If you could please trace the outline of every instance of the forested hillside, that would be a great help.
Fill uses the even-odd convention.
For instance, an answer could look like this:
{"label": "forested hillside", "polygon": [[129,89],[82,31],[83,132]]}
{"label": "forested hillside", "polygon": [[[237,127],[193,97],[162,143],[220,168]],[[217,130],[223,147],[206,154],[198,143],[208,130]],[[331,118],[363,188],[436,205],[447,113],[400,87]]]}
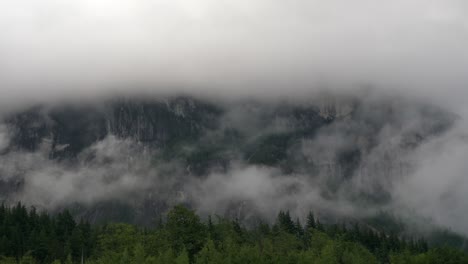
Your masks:
{"label": "forested hillside", "polygon": [[449,264],[468,263],[468,0],[352,0],[0,0],[0,264],[278,264],[353,264]]}
{"label": "forested hillside", "polygon": [[[61,262],[112,263],[169,263],[173,261],[199,263],[358,263],[425,263],[438,258],[445,259],[450,255],[458,263],[465,257],[466,241],[461,232],[452,232],[422,216],[401,197],[402,188],[419,169],[420,151],[450,131],[457,119],[452,113],[434,106],[389,98],[361,99],[354,97],[323,97],[299,102],[277,101],[241,101],[225,103],[188,97],[159,98],[122,98],[81,105],[37,106],[3,116],[0,131],[5,139],[0,154],[0,200],[5,205],[1,208],[0,251],[4,263],[31,260],[41,263]],[[197,211],[198,216],[183,207],[172,207],[180,203]],[[316,221],[307,212],[312,209],[320,219]],[[437,248],[447,245],[454,249]],[[19,200],[27,205],[15,205]]]}
{"label": "forested hillside", "polygon": [[275,207],[286,208],[302,218],[309,208],[334,217],[358,218],[385,207],[401,212],[407,201],[400,201],[399,189],[418,171],[419,150],[449,132],[457,120],[454,114],[438,107],[399,98],[359,98],[355,96],[327,96],[323,95],[298,101],[278,100],[238,100],[234,102],[203,99],[191,96],[110,98],[84,104],[71,104],[39,105],[0,115],[0,138],[4,139],[0,151],[0,201],[12,205],[19,201],[52,211],[68,208],[74,216],[83,217],[93,222],[122,221],[147,226],[153,218],[179,203],[188,204],[203,213],[213,213],[249,221],[259,215],[272,219],[277,213]]}
{"label": "forested hillside", "polygon": [[67,210],[53,216],[43,212],[38,212],[33,208],[29,210],[22,204],[12,207],[0,206],[0,263],[58,263],[99,263],[103,264],[128,263],[142,264],[235,263],[243,264],[250,263],[325,263],[364,263],[422,263],[468,263],[468,254],[456,249],[445,247],[429,247],[423,239],[399,237],[393,234],[379,232],[361,225],[324,225],[310,211],[304,224],[286,212],[280,211],[274,223],[270,225],[259,220],[254,227],[246,228],[238,220],[227,219],[212,215],[203,220],[193,211],[183,206],[176,206],[148,229],[124,223],[110,223],[102,225],[92,225],[84,221],[76,222]]}

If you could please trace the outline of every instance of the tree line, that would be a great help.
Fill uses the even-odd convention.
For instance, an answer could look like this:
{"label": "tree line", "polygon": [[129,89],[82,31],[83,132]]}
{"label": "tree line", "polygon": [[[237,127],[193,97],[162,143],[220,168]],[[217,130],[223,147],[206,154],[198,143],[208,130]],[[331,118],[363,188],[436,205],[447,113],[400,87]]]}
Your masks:
{"label": "tree line", "polygon": [[281,211],[272,225],[262,222],[248,229],[237,220],[209,216],[205,222],[193,211],[183,206],[176,206],[166,214],[165,220],[159,219],[152,228],[146,228],[124,223],[110,223],[102,225],[93,225],[83,220],[76,222],[68,210],[52,215],[29,208],[19,203],[12,207],[1,205],[0,210],[0,263],[39,264],[43,263],[66,264],[78,263],[113,264],[119,263],[152,264],[200,264],[223,263],[237,264],[312,263],[336,264],[359,263],[390,263],[394,264],[413,263],[468,263],[468,254],[455,248],[445,247],[429,247],[424,239],[406,239],[393,234],[384,233],[359,225],[325,225],[310,212],[304,224],[292,217],[289,212]]}

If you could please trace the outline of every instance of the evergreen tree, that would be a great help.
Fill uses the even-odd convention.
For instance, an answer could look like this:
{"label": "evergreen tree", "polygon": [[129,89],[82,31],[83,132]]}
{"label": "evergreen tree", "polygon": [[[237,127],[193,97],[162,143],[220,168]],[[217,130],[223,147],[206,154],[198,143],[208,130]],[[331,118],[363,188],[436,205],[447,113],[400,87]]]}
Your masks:
{"label": "evergreen tree", "polygon": [[167,220],[167,225],[166,223],[169,239],[172,244],[172,248],[177,252],[181,252],[185,248],[191,257],[202,248],[206,238],[205,227],[201,222],[199,217],[192,211],[182,206],[176,206],[168,213]]}
{"label": "evergreen tree", "polygon": [[294,223],[290,215],[289,211],[286,212],[280,211],[277,218],[277,223],[280,230],[291,234],[295,234],[296,232],[295,224]]}
{"label": "evergreen tree", "polygon": [[[261,221],[253,228],[242,227],[240,221],[226,219],[219,217],[215,224],[209,216],[206,226],[193,211],[179,205],[168,213],[167,223],[152,229],[144,228],[122,223],[110,223],[103,226],[90,224],[82,220],[77,225],[69,212],[65,211],[53,216],[43,213],[37,213],[34,208],[29,211],[21,203],[10,208],[4,205],[0,206],[0,263],[81,263],[81,257],[89,264],[108,264],[122,263],[141,264],[236,263],[274,264],[279,263],[372,263],[378,262],[395,264],[406,263],[440,263],[449,264],[468,263],[468,255],[461,250],[445,247],[429,247],[424,239],[405,239],[393,233],[378,232],[369,228],[356,225],[349,229],[344,225],[323,225],[315,219],[316,228],[310,227],[304,230],[299,220],[292,221],[289,212],[280,212],[276,221],[272,227]],[[307,226],[313,217],[308,217]]]}
{"label": "evergreen tree", "polygon": [[313,213],[311,212],[309,212],[309,214],[307,216],[306,229],[314,228],[314,230],[317,226],[316,225],[316,221]]}

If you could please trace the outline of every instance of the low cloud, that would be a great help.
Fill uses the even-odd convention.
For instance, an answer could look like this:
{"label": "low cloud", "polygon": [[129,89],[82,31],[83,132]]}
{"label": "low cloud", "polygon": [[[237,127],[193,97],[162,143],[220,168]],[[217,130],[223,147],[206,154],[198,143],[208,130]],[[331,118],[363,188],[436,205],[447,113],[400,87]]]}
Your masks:
{"label": "low cloud", "polygon": [[8,147],[9,143],[9,141],[10,135],[9,135],[7,127],[3,125],[0,125],[0,153],[6,148]]}
{"label": "low cloud", "polygon": [[164,188],[164,184],[169,184],[169,182],[163,181],[153,185],[152,180],[160,177],[158,171],[151,166],[151,155],[145,151],[145,147],[130,140],[119,140],[112,136],[109,136],[103,140],[98,142],[82,152],[78,158],[78,163],[71,163],[67,161],[60,162],[49,159],[49,146],[43,145],[41,150],[32,153],[19,151],[6,154],[1,158],[2,164],[1,174],[2,180],[6,181],[14,179],[24,181],[19,191],[11,194],[8,200],[19,201],[45,208],[52,209],[69,205],[75,203],[80,203],[88,205],[110,200],[124,200],[130,197],[138,198],[141,190],[146,190],[151,183],[152,188]]}
{"label": "low cloud", "polygon": [[[182,144],[181,154],[169,154],[170,159],[163,158],[165,151],[178,151],[167,149],[164,144],[147,144],[128,134],[125,138],[110,134],[86,147],[71,159],[50,158],[51,153],[67,150],[68,145],[52,145],[50,139],[44,139],[36,151],[29,151],[12,148],[0,157],[0,174],[2,182],[16,186],[2,197],[10,202],[20,201],[52,210],[78,204],[90,206],[111,201],[118,201],[138,208],[148,201],[164,206],[147,210],[162,210],[178,203],[188,203],[204,214],[225,214],[242,219],[252,220],[259,216],[273,220],[278,210],[283,209],[303,218],[311,210],[325,217],[332,215],[350,218],[360,218],[370,216],[381,210],[388,210],[402,216],[415,215],[430,218],[437,224],[468,234],[466,223],[455,219],[468,219],[463,204],[467,187],[463,178],[465,149],[464,122],[454,115],[427,104],[385,97],[370,99],[343,99],[338,103],[318,105],[290,103],[285,104],[253,102],[225,104],[218,128],[205,130],[196,144]],[[239,146],[228,147],[228,153],[220,152],[216,154],[227,159],[225,165],[211,164],[198,175],[185,158],[193,152],[201,159],[206,154],[197,150],[210,148],[210,143],[222,148],[227,143],[219,136],[228,131],[238,131],[247,145],[261,147],[255,143],[270,135],[285,135],[312,128],[318,128],[314,133],[295,138],[286,151],[285,161],[275,165],[252,163]],[[184,109],[175,104],[169,104],[176,115],[184,114]],[[314,123],[329,119],[332,115],[335,121],[328,124]],[[282,168],[285,164],[292,167],[292,171]],[[190,109],[197,109],[197,103],[193,103]],[[309,109],[302,115],[303,109]]]}
{"label": "low cloud", "polygon": [[[318,104],[323,118],[339,115],[339,121],[296,143],[287,156],[304,167],[290,175],[277,168],[249,164],[234,154],[226,171],[212,170],[201,178],[187,178],[191,171],[179,159],[166,164],[151,159],[162,150],[148,148],[136,140],[124,139],[110,135],[81,151],[74,162],[49,159],[51,145],[45,141],[39,150],[32,152],[10,149],[10,132],[7,125],[0,125],[0,179],[19,188],[17,192],[4,194],[11,200],[19,200],[49,208],[61,207],[74,202],[89,204],[114,199],[158,197],[170,204],[191,199],[200,211],[211,213],[230,206],[231,201],[248,204],[266,216],[272,216],[277,208],[286,207],[300,215],[312,208],[331,209],[336,213],[354,215],[367,213],[360,209],[363,197],[376,200],[398,212],[414,210],[440,224],[468,234],[466,207],[468,184],[466,180],[467,126],[468,12],[467,1],[458,0],[330,1],[224,0],[116,0],[62,0],[4,0],[0,5],[0,114],[40,102],[48,104],[68,102],[93,104],[105,97],[147,95],[154,97],[182,94],[203,98],[220,98],[229,106],[220,126],[227,129],[234,126],[252,142],[270,133],[287,133],[296,127],[280,117],[267,124],[261,120],[276,103],[286,101],[297,105]],[[355,101],[329,101],[323,94],[355,97],[363,106],[354,121],[349,117]],[[441,107],[455,113],[449,121],[458,124],[446,132],[439,124],[447,125],[438,114]],[[350,158],[357,149],[360,155],[351,168],[340,166],[338,160]],[[206,138],[215,135],[217,131],[208,131]],[[56,145],[55,150],[65,149],[67,145]],[[337,110],[326,105],[341,106]],[[239,105],[246,98],[252,101]],[[254,106],[260,100],[262,107]]]}
{"label": "low cloud", "polygon": [[8,0],[0,2],[0,84],[3,104],[43,100],[91,98],[118,93],[151,93],[162,94],[184,92],[199,95],[230,97],[300,97],[312,91],[327,90],[352,92],[358,87],[370,85],[387,92],[395,92],[459,106],[465,102],[468,35],[468,7],[464,1],[457,0],[437,1],[413,0],[379,1],[359,0],[348,3],[338,0],[322,1],[212,0],[161,0],[153,1],[109,0],[57,1]]}
{"label": "low cloud", "polygon": [[416,162],[415,166],[417,170],[407,179],[399,183],[395,190],[395,201],[403,208],[416,208],[417,212],[438,224],[451,227],[454,230],[468,235],[468,228],[465,223],[468,221],[467,206],[465,201],[467,200],[468,181],[466,175],[468,168],[465,161],[468,149],[468,138],[466,132],[466,123],[458,123],[458,127],[451,132],[424,145],[416,152],[413,158]]}

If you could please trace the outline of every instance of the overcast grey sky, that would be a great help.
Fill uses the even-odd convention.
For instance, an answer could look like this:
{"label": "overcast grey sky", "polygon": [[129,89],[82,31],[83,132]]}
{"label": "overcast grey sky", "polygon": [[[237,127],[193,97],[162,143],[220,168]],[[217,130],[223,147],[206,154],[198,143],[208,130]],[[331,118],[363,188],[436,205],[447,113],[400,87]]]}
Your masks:
{"label": "overcast grey sky", "polygon": [[[0,0],[0,108],[27,102],[70,98],[78,99],[125,92],[129,93],[146,92],[162,93],[185,92],[231,97],[241,96],[266,97],[300,96],[321,89],[332,89],[336,91],[352,91],[357,88],[370,85],[383,92],[416,97],[441,104],[454,110],[462,119],[450,133],[422,147],[416,158],[419,166],[415,174],[396,189],[397,203],[419,209],[422,215],[434,218],[436,222],[468,234],[466,202],[468,190],[466,158],[468,151],[468,117],[468,16],[468,0],[188,0]],[[247,168],[247,174],[259,174],[261,179],[269,179],[264,169]],[[0,126],[0,151],[6,144],[5,128]],[[232,184],[244,179],[243,172],[232,175]],[[47,166],[42,176],[49,180],[49,167],[59,171],[62,167]],[[128,182],[118,182],[115,188],[127,186]],[[58,183],[69,185],[71,176]],[[87,176],[90,172],[85,170],[82,175]],[[19,160],[15,155],[11,160]]]}
{"label": "overcast grey sky", "polygon": [[146,90],[160,92],[184,91],[226,95],[268,96],[297,95],[317,88],[350,89],[369,83],[387,91],[398,91],[460,105],[467,99],[468,63],[468,2],[461,0],[358,0],[354,1],[336,0],[144,0],[2,0],[0,4],[0,79],[1,103],[10,103],[19,100],[44,99],[68,96],[91,96],[122,90],[127,92]]}

